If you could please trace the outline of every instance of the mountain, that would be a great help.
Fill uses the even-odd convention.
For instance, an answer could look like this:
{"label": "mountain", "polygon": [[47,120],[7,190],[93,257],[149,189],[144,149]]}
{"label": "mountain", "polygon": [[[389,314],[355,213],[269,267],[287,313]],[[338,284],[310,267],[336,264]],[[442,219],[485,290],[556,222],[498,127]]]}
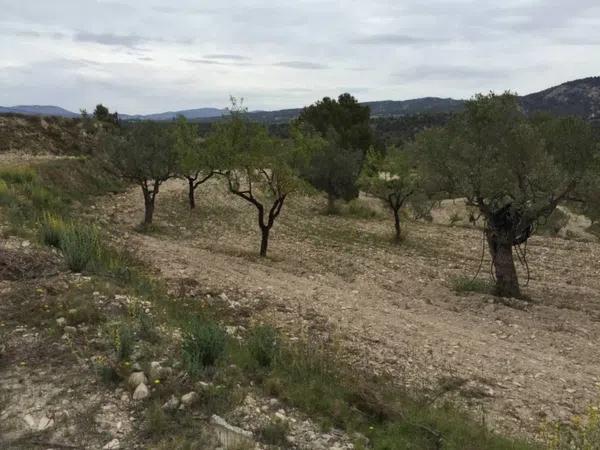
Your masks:
{"label": "mountain", "polygon": [[21,106],[5,107],[0,106],[0,113],[9,113],[38,116],[55,116],[72,118],[79,117],[80,115],[57,106],[45,105],[19,105]]}
{"label": "mountain", "polygon": [[165,121],[169,121],[174,119],[178,116],[181,115],[191,120],[220,117],[228,111],[226,109],[210,108],[200,108],[198,109],[176,111],[172,111],[161,113],[145,115],[135,115],[119,114],[119,117],[124,120],[142,120]]}
{"label": "mountain", "polygon": [[[560,115],[576,115],[589,120],[600,121],[600,77],[592,77],[572,81],[538,92],[526,95],[520,98],[522,105],[527,112],[547,112]],[[419,114],[448,113],[458,112],[462,109],[464,101],[450,98],[425,97],[416,99],[397,101],[390,100],[365,102],[371,109],[371,117],[399,117]],[[200,108],[180,111],[171,111],[162,113],[145,115],[132,115],[122,114],[118,115],[124,120],[145,120],[168,121],[182,115],[191,120],[206,122],[214,121],[227,113],[227,109],[213,108]],[[14,113],[30,115],[41,115],[71,117],[76,117],[80,115],[55,106],[17,106],[8,108],[0,107],[0,113]],[[300,114],[302,108],[296,108],[273,111],[251,111],[250,116],[257,121],[271,123],[286,123]]]}
{"label": "mountain", "polygon": [[521,103],[527,112],[547,112],[559,115],[575,115],[590,120],[596,121],[600,120],[600,77],[591,77],[568,82],[536,93],[527,95],[521,98]]}

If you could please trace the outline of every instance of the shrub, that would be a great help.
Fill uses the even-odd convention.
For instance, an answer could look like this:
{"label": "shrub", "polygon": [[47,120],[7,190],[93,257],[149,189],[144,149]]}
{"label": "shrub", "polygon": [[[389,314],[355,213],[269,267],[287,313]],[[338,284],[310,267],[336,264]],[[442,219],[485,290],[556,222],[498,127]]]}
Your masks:
{"label": "shrub", "polygon": [[279,350],[279,343],[278,334],[276,330],[269,326],[259,326],[254,329],[250,335],[247,343],[249,352],[253,360],[262,368],[267,368],[271,367],[276,357]]}
{"label": "shrub", "polygon": [[60,238],[60,247],[63,252],[66,262],[70,270],[76,272],[80,272],[87,268],[92,263],[96,261],[100,255],[100,248],[98,232],[95,228],[71,224],[66,229]]}
{"label": "shrub", "polygon": [[60,248],[61,240],[66,231],[67,227],[63,220],[57,216],[50,214],[46,214],[40,225],[40,239],[45,244],[53,247]]}
{"label": "shrub", "polygon": [[451,282],[452,289],[457,293],[475,292],[485,294],[490,294],[494,292],[494,287],[490,281],[484,280],[478,278],[474,279],[467,277],[461,277],[463,276],[454,278]]}
{"label": "shrub", "polygon": [[195,318],[189,322],[184,330],[183,336],[182,351],[183,361],[187,370],[190,374],[195,376],[200,374],[207,367],[214,366],[217,361],[223,354],[225,350],[226,338],[226,333],[219,325],[213,322],[205,321]]}

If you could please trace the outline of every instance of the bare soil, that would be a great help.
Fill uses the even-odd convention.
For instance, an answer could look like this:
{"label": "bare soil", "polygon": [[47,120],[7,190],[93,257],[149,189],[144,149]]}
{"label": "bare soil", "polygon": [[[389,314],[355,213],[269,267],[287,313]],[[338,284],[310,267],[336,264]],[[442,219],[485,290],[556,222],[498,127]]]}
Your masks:
{"label": "bare soil", "polygon": [[[166,183],[157,199],[156,229],[145,233],[134,231],[143,216],[143,200],[138,189],[104,198],[88,212],[113,233],[115,240],[138,254],[176,286],[200,285],[204,291],[229,292],[231,297],[249,305],[255,321],[270,321],[296,335],[315,330],[335,338],[352,363],[379,374],[391,374],[397,382],[419,389],[444,379],[460,380],[460,399],[494,428],[513,433],[536,434],[545,420],[567,420],[597,398],[600,381],[600,244],[545,237],[532,237],[527,249],[532,278],[524,290],[530,302],[513,301],[509,306],[486,294],[456,294],[450,286],[455,277],[475,275],[483,252],[481,230],[413,222],[405,223],[406,238],[399,246],[391,242],[393,223],[385,214],[369,220],[323,215],[324,201],[316,198],[291,199],[284,207],[281,218],[272,231],[268,259],[258,259],[259,233],[253,206],[228,194],[216,180],[198,189],[198,206],[194,212],[187,211],[185,183],[175,180]],[[490,259],[485,255],[481,277],[488,277]]]}

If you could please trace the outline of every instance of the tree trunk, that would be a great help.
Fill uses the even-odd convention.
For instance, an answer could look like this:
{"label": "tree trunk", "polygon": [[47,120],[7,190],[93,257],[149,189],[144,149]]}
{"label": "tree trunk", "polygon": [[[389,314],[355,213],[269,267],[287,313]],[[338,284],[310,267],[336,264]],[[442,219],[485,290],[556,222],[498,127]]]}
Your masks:
{"label": "tree trunk", "polygon": [[261,227],[261,235],[262,233],[261,239],[260,256],[262,257],[266,257],[267,253],[268,246],[268,242],[270,229],[267,227]]}
{"label": "tree trunk", "polygon": [[331,214],[335,213],[335,202],[336,198],[333,193],[328,193],[327,196],[327,213],[329,214]]}
{"label": "tree trunk", "polygon": [[188,193],[189,203],[190,209],[194,209],[196,205],[195,204],[195,180],[191,178],[188,178],[189,188]]}
{"label": "tree trunk", "polygon": [[154,201],[155,197],[152,193],[145,191],[144,194],[145,206],[144,225],[151,225],[153,220],[154,206]]}
{"label": "tree trunk", "polygon": [[393,208],[394,217],[395,223],[395,239],[398,243],[401,239],[401,231],[400,220],[399,209]]}
{"label": "tree trunk", "polygon": [[521,295],[517,274],[512,251],[512,240],[509,236],[497,237],[499,235],[489,230],[487,233],[491,256],[494,264],[496,280],[496,294],[502,297],[508,297],[519,298]]}

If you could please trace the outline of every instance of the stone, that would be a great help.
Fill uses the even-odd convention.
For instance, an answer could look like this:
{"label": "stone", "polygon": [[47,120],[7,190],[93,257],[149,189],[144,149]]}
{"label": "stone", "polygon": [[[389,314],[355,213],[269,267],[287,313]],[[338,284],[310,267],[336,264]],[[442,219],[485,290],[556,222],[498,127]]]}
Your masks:
{"label": "stone", "polygon": [[133,389],[137,388],[141,383],[145,384],[148,382],[147,378],[143,372],[134,372],[129,376],[128,381],[128,385]]}
{"label": "stone", "polygon": [[42,431],[52,427],[54,424],[54,420],[45,416],[43,416],[40,420],[38,424],[38,431]]}
{"label": "stone", "polygon": [[120,443],[118,439],[114,439],[109,442],[103,447],[102,446],[103,450],[115,450],[120,448]]}
{"label": "stone", "polygon": [[172,395],[169,400],[162,405],[162,409],[165,410],[173,410],[177,409],[179,405],[179,401],[175,395]]}
{"label": "stone", "polygon": [[181,402],[183,406],[189,406],[193,404],[198,398],[198,394],[193,391],[186,394],[181,397]]}
{"label": "stone", "polygon": [[139,363],[138,364],[137,362],[132,365],[132,371],[137,372],[141,372],[142,370],[142,369]]}
{"label": "stone", "polygon": [[66,319],[63,317],[61,317],[56,319],[56,322],[58,326],[63,327],[66,325]]}
{"label": "stone", "polygon": [[69,326],[65,326],[64,329],[65,334],[70,335],[76,334],[77,330],[75,327]]}
{"label": "stone", "polygon": [[29,414],[28,414],[24,416],[23,419],[30,428],[35,428],[35,419]]}
{"label": "stone", "polygon": [[221,416],[213,415],[210,420],[210,421],[213,426],[218,438],[222,445],[229,449],[237,446],[254,445],[252,432],[240,428],[229,424]]}
{"label": "stone", "polygon": [[135,400],[142,400],[147,398],[150,394],[149,390],[145,383],[140,383],[137,387],[134,392],[132,398]]}

